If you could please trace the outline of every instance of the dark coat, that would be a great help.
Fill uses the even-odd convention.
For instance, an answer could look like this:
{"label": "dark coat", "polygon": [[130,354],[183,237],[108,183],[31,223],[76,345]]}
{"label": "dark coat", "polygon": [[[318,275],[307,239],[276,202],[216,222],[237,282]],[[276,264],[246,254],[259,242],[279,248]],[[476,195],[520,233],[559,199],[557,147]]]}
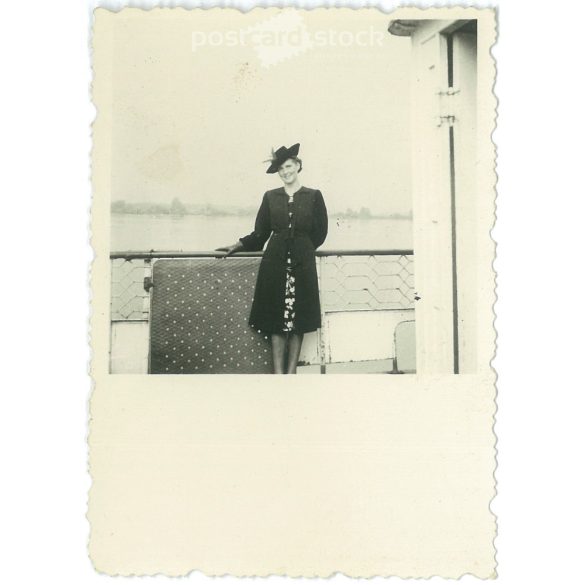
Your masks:
{"label": "dark coat", "polygon": [[295,331],[301,333],[313,331],[322,326],[315,256],[315,250],[325,241],[328,226],[327,213],[322,194],[319,190],[303,187],[294,194],[294,211],[292,228],[288,229],[288,196],[283,187],[265,193],[256,219],[254,232],[240,239],[246,251],[261,251],[269,238],[259,269],[249,325],[266,333],[282,332],[284,321],[284,303],[287,253],[290,248],[295,281]]}

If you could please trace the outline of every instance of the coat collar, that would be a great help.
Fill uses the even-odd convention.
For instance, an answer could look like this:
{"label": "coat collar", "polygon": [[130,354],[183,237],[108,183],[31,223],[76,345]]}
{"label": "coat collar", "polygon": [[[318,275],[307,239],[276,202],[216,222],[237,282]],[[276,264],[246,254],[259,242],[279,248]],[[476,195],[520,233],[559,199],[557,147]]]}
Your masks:
{"label": "coat collar", "polygon": [[[302,187],[297,191],[296,191],[294,195],[296,195],[302,192],[304,192],[308,191],[308,188],[304,186],[300,186]],[[284,187],[281,187],[277,189],[278,193],[282,195],[287,195]]]}

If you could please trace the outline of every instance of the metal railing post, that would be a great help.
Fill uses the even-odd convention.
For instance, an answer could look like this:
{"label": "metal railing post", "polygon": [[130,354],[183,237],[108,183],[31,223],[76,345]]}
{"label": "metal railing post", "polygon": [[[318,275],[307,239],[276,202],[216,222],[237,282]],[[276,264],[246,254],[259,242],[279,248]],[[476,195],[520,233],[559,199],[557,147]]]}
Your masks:
{"label": "metal railing post", "polygon": [[[320,374],[326,374],[326,369],[325,340],[326,336],[325,330],[326,324],[325,317],[324,304],[320,302],[321,322],[321,328],[318,329],[317,333],[320,368]],[[322,269],[323,257],[319,256],[317,259],[317,267],[319,290],[322,290]]]}

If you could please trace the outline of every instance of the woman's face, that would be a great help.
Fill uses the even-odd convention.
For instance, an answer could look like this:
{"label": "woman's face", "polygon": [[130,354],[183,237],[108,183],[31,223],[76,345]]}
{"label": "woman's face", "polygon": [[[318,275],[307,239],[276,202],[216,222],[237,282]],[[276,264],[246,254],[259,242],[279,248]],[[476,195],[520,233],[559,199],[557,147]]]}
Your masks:
{"label": "woman's face", "polygon": [[280,177],[285,184],[290,184],[294,183],[297,178],[298,174],[298,170],[300,166],[297,162],[292,159],[288,159],[279,167],[278,172]]}

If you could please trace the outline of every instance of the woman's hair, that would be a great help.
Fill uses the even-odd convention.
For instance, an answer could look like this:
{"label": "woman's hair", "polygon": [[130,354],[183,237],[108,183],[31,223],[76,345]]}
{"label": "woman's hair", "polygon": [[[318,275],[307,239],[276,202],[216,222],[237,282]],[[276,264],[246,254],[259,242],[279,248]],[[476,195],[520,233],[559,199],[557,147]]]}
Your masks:
{"label": "woman's hair", "polygon": [[303,165],[302,160],[298,157],[291,157],[291,159],[300,165],[300,167],[298,171],[299,173],[302,171],[302,167]]}

